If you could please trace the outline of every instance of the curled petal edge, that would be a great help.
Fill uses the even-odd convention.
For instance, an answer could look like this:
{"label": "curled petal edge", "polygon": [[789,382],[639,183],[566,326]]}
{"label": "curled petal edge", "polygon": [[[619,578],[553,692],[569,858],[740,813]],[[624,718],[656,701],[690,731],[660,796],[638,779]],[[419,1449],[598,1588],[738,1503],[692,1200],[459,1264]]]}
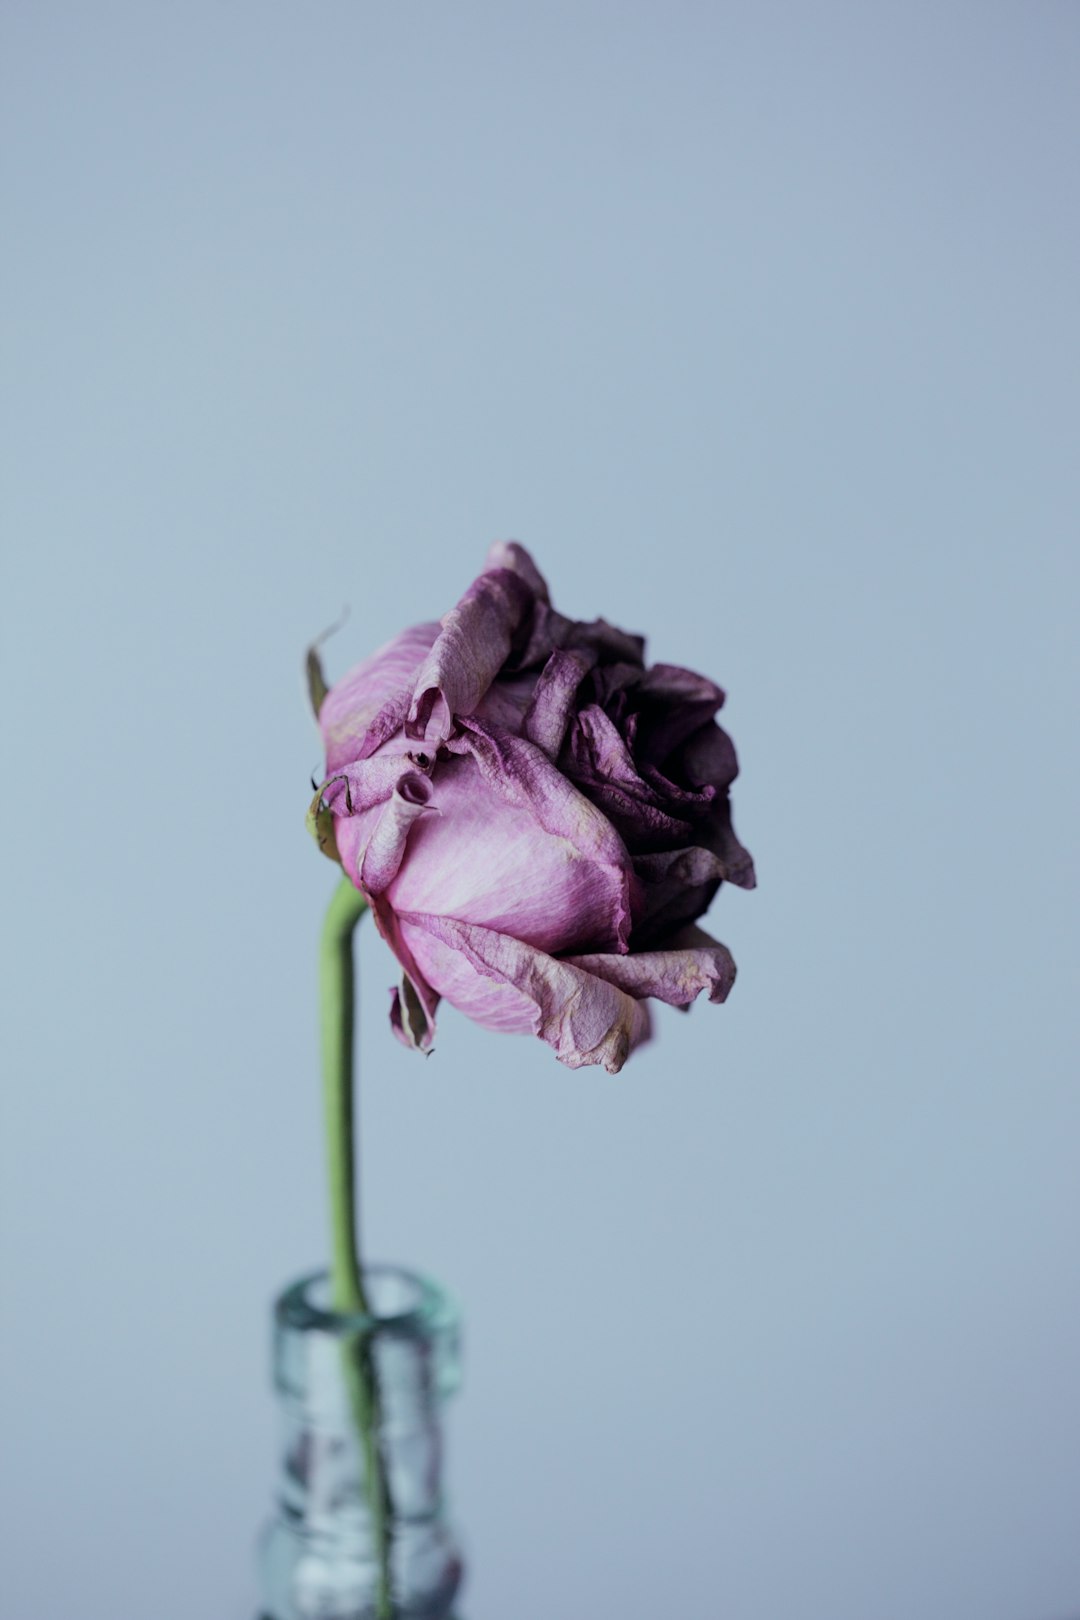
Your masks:
{"label": "curled petal edge", "polygon": [[382,895],[396,876],[403,861],[410,832],[418,817],[434,810],[431,781],[418,771],[408,770],[400,774],[360,854],[358,868],[360,887],[371,897]]}
{"label": "curled petal edge", "polygon": [[613,983],[572,962],[555,958],[510,936],[452,919],[428,914],[402,913],[400,921],[429,935],[462,956],[477,975],[509,986],[531,1005],[532,1031],[553,1048],[559,1060],[572,1069],[599,1063],[612,1075],[620,1070],[631,1052],[650,1037],[650,1021],[646,1004]]}
{"label": "curled petal edge", "polygon": [[687,1007],[705,990],[711,1003],[721,1003],[728,997],[736,976],[735,963],[728,948],[697,927],[689,927],[682,930],[661,949],[622,956],[590,954],[566,958],[569,963],[605,980],[637,998],[652,997],[678,1007]]}
{"label": "curled petal edge", "polygon": [[435,748],[447,739],[457,717],[472,714],[506,662],[516,633],[536,599],[532,589],[521,575],[506,568],[497,568],[479,575],[459,603],[443,617],[439,634],[415,677],[411,701],[405,721],[406,736]]}
{"label": "curled petal edge", "polygon": [[370,901],[372,914],[379,932],[390,948],[402,969],[400,985],[391,989],[390,1023],[395,1036],[409,1048],[430,1056],[436,1031],[435,1015],[440,997],[421,972],[407,943],[404,939],[395,913],[382,896],[373,896]]}

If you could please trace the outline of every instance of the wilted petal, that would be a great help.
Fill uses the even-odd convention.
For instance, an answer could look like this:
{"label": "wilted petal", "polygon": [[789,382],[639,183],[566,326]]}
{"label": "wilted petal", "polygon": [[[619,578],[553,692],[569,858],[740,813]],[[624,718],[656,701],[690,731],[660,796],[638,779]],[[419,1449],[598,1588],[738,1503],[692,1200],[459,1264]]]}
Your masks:
{"label": "wilted petal", "polygon": [[601,665],[594,670],[591,683],[595,700],[604,711],[617,719],[616,708],[625,713],[627,704],[621,701],[640,684],[643,672],[641,666],[626,662],[614,662]]}
{"label": "wilted petal", "polygon": [[431,1050],[435,1033],[435,1014],[440,998],[419,967],[404,935],[398,918],[381,895],[371,900],[371,909],[380,933],[391,949],[402,969],[401,985],[392,991],[390,1019],[393,1032],[405,1045],[426,1053]]}
{"label": "wilted petal", "polygon": [[680,925],[693,921],[707,910],[726,874],[723,863],[715,852],[701,847],[691,846],[673,850],[639,855],[634,858],[634,869],[641,881],[644,897],[643,911],[634,935],[635,942],[671,932]]}
{"label": "wilted petal", "polygon": [[425,1055],[429,1055],[433,1049],[435,1025],[408,974],[403,971],[398,985],[390,988],[391,1003],[390,1021],[393,1034],[408,1048],[421,1051]]}
{"label": "wilted petal", "polygon": [[627,633],[601,619],[588,623],[571,620],[539,600],[535,603],[525,641],[515,649],[509,667],[518,670],[534,669],[544,664],[554,650],[581,651],[593,662],[626,662],[640,669],[643,663],[645,642],[643,637]]}
{"label": "wilted petal", "polygon": [[[405,914],[400,919],[414,957],[438,992],[477,1021],[505,1029],[531,1030],[553,1047],[562,1062],[573,1068],[600,1063],[610,1073],[618,1073],[630,1051],[649,1036],[649,1019],[644,1004],[609,981],[538,950],[509,935],[440,916]],[[492,985],[503,993],[492,998]]]}
{"label": "wilted petal", "polygon": [[703,813],[705,809],[717,796],[717,789],[709,783],[702,787],[685,788],[676,783],[655,765],[643,764],[640,770],[641,781],[656,795],[657,801],[691,818],[696,814]]}
{"label": "wilted petal", "polygon": [[581,783],[583,790],[611,822],[633,854],[685,844],[697,834],[691,820],[673,814],[616,783],[606,783],[600,778]]}
{"label": "wilted petal", "polygon": [[491,546],[485,566],[487,570],[506,569],[519,575],[524,581],[539,601],[546,604],[550,602],[548,586],[527,549],[515,541],[498,541]]}
{"label": "wilted petal", "polygon": [[577,716],[571,740],[572,763],[584,773],[603,782],[613,782],[628,786],[650,797],[640,776],[625,740],[612,720],[598,704],[584,706]]}
{"label": "wilted petal", "polygon": [[373,755],[399,733],[404,737],[403,727],[411,698],[410,689],[403,688],[386,699],[371,720],[360,741],[356,756],[360,761]]}
{"label": "wilted petal", "polygon": [[[637,888],[625,848],[603,816],[574,790],[533,746],[514,738],[500,755],[494,742],[484,738],[492,752],[482,759],[478,735],[469,732],[454,746],[478,748],[437,764],[432,784],[439,814],[424,818],[412,830],[405,859],[388,892],[388,899],[399,911],[436,912],[512,933],[543,950],[627,949]],[[338,847],[343,861],[350,859],[350,822],[338,822]]]}
{"label": "wilted petal", "polygon": [[603,954],[590,954],[567,959],[569,963],[603,979],[634,997],[654,997],[675,1006],[687,1006],[704,990],[711,1002],[718,1003],[726,999],[735,978],[735,965],[730,951],[699,928],[689,926],[673,939],[665,949],[619,956]]}
{"label": "wilted petal", "polygon": [[321,800],[339,817],[357,815],[389,799],[403,775],[415,770],[406,752],[393,752],[349,763],[328,778],[321,787]]}
{"label": "wilted petal", "polygon": [[756,876],[752,857],[736,836],[732,823],[729,797],[725,794],[710,807],[705,824],[697,828],[696,836],[717,854],[725,869],[725,879],[735,885],[747,889],[756,888]]}
{"label": "wilted petal", "polygon": [[[575,855],[619,875],[620,886],[625,883],[631,866],[625,844],[607,817],[561,772],[535,744],[471,718],[460,723],[461,735],[448,746],[456,753],[472,755],[492,796],[519,810],[526,811],[541,830],[568,844]],[[622,886],[622,900],[611,915],[611,931],[618,948],[624,948],[630,925],[630,890]]]}
{"label": "wilted petal", "polygon": [[407,734],[433,748],[446,740],[456,717],[472,714],[508,657],[516,633],[536,598],[522,577],[504,568],[481,574],[455,608],[445,616],[437,638],[416,677],[412,700],[405,725]]}
{"label": "wilted petal", "polygon": [[603,619],[586,622],[562,619],[557,645],[570,649],[582,650],[596,654],[601,660],[615,662],[621,661],[640,666],[644,659],[645,638],[639,634],[627,632]]}
{"label": "wilted petal", "polygon": [[[438,623],[425,623],[406,630],[348,673],[328,691],[322,702],[319,712],[319,723],[326,747],[328,776],[360,756],[369,728],[386,704],[397,696],[401,709],[400,717],[386,734],[391,735],[402,723],[416,674],[440,632]],[[386,737],[381,737],[366,752],[372,752]]]}
{"label": "wilted petal", "polygon": [[738,774],[738,765],[735,749],[731,739],[721,727],[711,720],[692,733],[685,742],[678,757],[678,767],[687,781],[696,786],[710,784],[722,788],[730,787]]}
{"label": "wilted petal", "polygon": [[708,722],[724,701],[724,692],[710,679],[675,665],[659,664],[644,672],[634,694],[638,715],[636,754],[643,761],[661,764],[693,734]]}
{"label": "wilted petal", "polygon": [[696,816],[699,806],[666,805],[655,787],[641,778],[624,739],[608,715],[597,705],[588,705],[575,718],[569,734],[566,767],[572,779],[613,824],[633,854],[688,843],[693,839],[692,817],[681,812],[689,807]]}
{"label": "wilted petal", "polygon": [[520,733],[532,700],[536,681],[536,676],[531,673],[508,678],[502,677],[493,682],[477,706],[474,717],[505,731]]}
{"label": "wilted petal", "polygon": [[553,760],[558,756],[574,709],[577,692],[590,666],[590,659],[581,652],[555,651],[550,656],[535,684],[529,706],[523,721],[524,736]]}
{"label": "wilted petal", "polygon": [[705,703],[711,705],[711,714],[721,707],[725,698],[723,690],[709,678],[681,666],[659,663],[650,667],[642,676],[640,686],[643,693],[680,707],[689,703]]}
{"label": "wilted petal", "polygon": [[415,822],[424,812],[432,809],[432,787],[428,778],[415,771],[408,771],[400,776],[360,855],[358,868],[360,885],[368,896],[382,895],[398,873],[405,855],[409,836]]}

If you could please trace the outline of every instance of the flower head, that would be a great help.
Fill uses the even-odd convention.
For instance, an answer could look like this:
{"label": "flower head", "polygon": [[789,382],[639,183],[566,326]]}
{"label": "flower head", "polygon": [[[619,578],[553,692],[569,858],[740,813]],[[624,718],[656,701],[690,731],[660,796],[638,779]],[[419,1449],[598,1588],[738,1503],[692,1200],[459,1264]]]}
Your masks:
{"label": "flower head", "polygon": [[644,665],[644,641],[603,621],[574,622],[553,609],[545,582],[523,546],[500,542],[460,602],[442,620],[407,629],[327,691],[314,654],[308,659],[328,770],[311,815],[321,844],[365,895],[403,973],[390,1018],[405,1042],[429,1050],[440,996],[491,1028],[539,1034],[571,1068],[598,1062],[613,1073],[649,1034],[648,997],[685,1007],[704,990],[713,1002],[725,999],[736,973],[729,951],[695,926],[723,881],[753,887],[753,863],[733,831],[728,790],[738,770],[733,745],[713,719],[725,696],[711,680],[673,665]]}

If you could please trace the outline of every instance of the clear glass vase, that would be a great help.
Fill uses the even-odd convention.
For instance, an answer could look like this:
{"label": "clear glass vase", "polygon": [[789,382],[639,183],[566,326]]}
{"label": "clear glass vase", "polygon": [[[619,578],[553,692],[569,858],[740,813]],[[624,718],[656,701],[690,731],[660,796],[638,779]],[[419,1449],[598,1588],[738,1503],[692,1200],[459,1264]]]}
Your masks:
{"label": "clear glass vase", "polygon": [[375,1620],[379,1570],[364,1458],[349,1393],[349,1358],[366,1358],[374,1377],[378,1408],[378,1439],[392,1511],[391,1566],[394,1614],[404,1620],[449,1620],[462,1573],[462,1561],[446,1520],[442,1481],[441,1406],[460,1381],[459,1318],[450,1298],[433,1282],[394,1266],[371,1266],[363,1273],[372,1315],[342,1315],[329,1308],[329,1280],[321,1273],[302,1279],[279,1296],[274,1309],[273,1372],[283,1420],[282,1468],[276,1515],[264,1530],[259,1549],[261,1620]]}

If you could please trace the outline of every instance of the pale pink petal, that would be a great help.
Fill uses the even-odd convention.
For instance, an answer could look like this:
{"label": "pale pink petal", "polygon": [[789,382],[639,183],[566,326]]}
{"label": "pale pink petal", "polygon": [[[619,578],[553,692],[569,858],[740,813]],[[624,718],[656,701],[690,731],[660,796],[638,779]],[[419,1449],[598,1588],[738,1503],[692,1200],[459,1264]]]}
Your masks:
{"label": "pale pink petal", "polygon": [[372,756],[399,734],[402,740],[402,751],[412,746],[404,737],[404,723],[410,701],[410,692],[408,687],[399,690],[384,701],[371,720],[361,738],[356,755],[357,759],[362,760]]}
{"label": "pale pink petal", "polygon": [[[631,927],[632,875],[626,851],[601,814],[586,802],[579,811],[577,794],[531,745],[520,745],[552,772],[552,799],[545,800],[541,784],[534,783],[534,798],[524,793],[520,775],[486,774],[475,754],[468,753],[437,763],[432,780],[434,813],[413,825],[403,862],[386,894],[398,911],[435,912],[512,933],[543,950],[602,948],[626,949]],[[339,852],[347,870],[354,850],[349,821],[336,823]]]}
{"label": "pale pink petal", "polygon": [[630,995],[641,998],[654,997],[675,1006],[687,1006],[703,991],[707,991],[709,1001],[717,1003],[725,1000],[735,979],[735,964],[728,949],[697,927],[688,927],[673,938],[665,949],[620,956],[609,954],[590,954],[568,958],[570,963],[617,986]]}
{"label": "pale pink petal", "polygon": [[339,817],[354,816],[388,800],[395,789],[402,775],[415,769],[408,754],[402,751],[384,753],[378,756],[349,763],[327,778],[322,787],[322,801]]}
{"label": "pale pink petal", "polygon": [[359,856],[359,885],[368,896],[382,895],[397,875],[406,854],[406,846],[417,819],[426,812],[431,812],[432,787],[428,778],[414,770],[400,774],[391,796],[386,802]]}
{"label": "pale pink petal", "polygon": [[[538,950],[509,935],[444,917],[406,914],[399,921],[418,965],[438,992],[477,1021],[503,1029],[531,1030],[553,1047],[559,1059],[571,1068],[600,1063],[609,1073],[618,1073],[630,1052],[649,1037],[649,1019],[645,1004],[606,980]],[[490,985],[502,988],[500,996],[491,997]]]}
{"label": "pale pink petal", "polygon": [[[416,674],[440,631],[438,623],[426,623],[404,631],[350,671],[328,691],[319,709],[319,723],[326,746],[328,776],[361,756],[364,742],[370,726],[386,703],[398,694],[411,692]],[[401,717],[392,730],[401,725],[407,705],[407,699],[402,704]],[[366,751],[373,752],[376,743]]]}
{"label": "pale pink petal", "polygon": [[625,949],[631,923],[639,899],[625,844],[606,815],[571,782],[535,744],[474,719],[459,722],[459,735],[447,745],[455,754],[473,757],[492,798],[527,813],[541,830],[570,845],[570,851],[590,863],[618,873],[621,899],[611,915],[611,932],[616,948]]}

